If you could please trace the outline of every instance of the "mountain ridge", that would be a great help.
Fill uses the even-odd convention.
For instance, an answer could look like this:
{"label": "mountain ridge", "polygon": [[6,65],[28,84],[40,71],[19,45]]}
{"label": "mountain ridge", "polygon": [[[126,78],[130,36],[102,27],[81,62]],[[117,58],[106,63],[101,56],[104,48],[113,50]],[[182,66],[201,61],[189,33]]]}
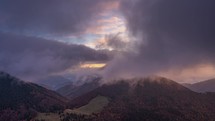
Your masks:
{"label": "mountain ridge", "polygon": [[[60,110],[63,110],[66,106],[68,101],[67,99],[52,91],[44,88],[38,85],[31,83],[25,82],[8,74],[4,72],[0,72],[0,111],[1,115],[0,117],[0,121],[6,121],[15,120],[9,118],[15,118],[17,121],[31,118],[35,116],[37,112],[52,112]],[[16,113],[21,114],[17,116],[19,117],[12,116]],[[11,115],[10,114],[9,116],[10,112],[14,112]]]}
{"label": "mountain ridge", "polygon": [[194,92],[187,88],[171,80],[164,78],[160,78],[160,80],[154,79],[144,78],[146,79],[134,79],[138,82],[134,85],[131,85],[124,81],[119,81],[113,84],[104,85],[82,96],[75,99],[71,102],[70,106],[76,108],[76,106],[82,106],[87,104],[87,102],[99,95],[104,96],[111,99],[110,103],[101,111],[93,121],[139,121],[153,121],[157,120],[162,121],[189,121],[204,120],[213,121],[215,118],[215,113],[214,115],[215,109],[212,107],[215,107],[215,93],[202,94]]}
{"label": "mountain ridge", "polygon": [[193,91],[201,93],[211,92],[215,92],[215,79],[210,79],[208,80],[199,82],[192,84],[182,84]]}
{"label": "mountain ridge", "polygon": [[[77,97],[70,101],[54,92],[32,83],[26,83],[4,72],[0,72],[0,117],[0,121],[29,121],[39,113],[44,113],[44,117],[49,116],[48,113],[53,112],[51,116],[56,116],[56,118],[64,120],[85,121],[156,121],[191,121],[202,120],[213,121],[215,118],[215,93],[198,93],[191,90],[170,79],[159,77],[155,77],[141,78],[114,80],[110,83],[104,84]],[[87,116],[78,114],[60,113],[66,109],[78,109],[82,106],[82,111],[87,110],[94,111],[88,108],[94,108],[94,106],[99,108],[99,112],[93,113]],[[104,106],[97,106],[96,104],[85,106],[95,98],[96,102],[100,100],[99,95],[103,99],[109,99]]]}

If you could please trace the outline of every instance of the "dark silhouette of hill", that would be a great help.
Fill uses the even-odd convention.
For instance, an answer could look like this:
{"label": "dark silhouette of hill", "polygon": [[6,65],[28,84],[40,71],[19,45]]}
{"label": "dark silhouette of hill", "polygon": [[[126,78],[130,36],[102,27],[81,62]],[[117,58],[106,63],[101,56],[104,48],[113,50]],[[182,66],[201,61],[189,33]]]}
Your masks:
{"label": "dark silhouette of hill", "polygon": [[66,106],[68,100],[67,99],[52,91],[44,88],[35,84],[31,83],[24,82],[14,77],[13,77],[6,73],[0,71],[0,121],[10,121],[29,120],[36,115],[36,112],[54,112],[59,110],[63,110]]}

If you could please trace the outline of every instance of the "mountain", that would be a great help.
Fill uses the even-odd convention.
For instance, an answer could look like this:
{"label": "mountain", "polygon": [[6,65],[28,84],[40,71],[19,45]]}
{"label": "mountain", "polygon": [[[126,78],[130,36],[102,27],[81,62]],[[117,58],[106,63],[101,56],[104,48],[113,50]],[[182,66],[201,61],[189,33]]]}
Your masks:
{"label": "mountain", "polygon": [[185,86],[192,90],[196,92],[202,92],[200,93],[209,92],[215,92],[215,79],[212,79],[208,80],[192,84],[185,84]]}
{"label": "mountain", "polygon": [[[157,77],[116,80],[106,84],[95,86],[95,89],[85,90],[84,93],[80,93],[73,87],[74,94],[78,94],[81,96],[76,96],[70,101],[54,92],[32,83],[27,83],[20,80],[5,73],[1,72],[0,75],[0,121],[29,121],[31,120],[36,121],[40,120],[49,121],[101,121],[214,121],[215,117],[215,93],[200,93],[194,92],[187,88],[171,80],[161,77]],[[100,77],[94,80],[89,83],[99,83]],[[80,90],[85,89],[87,86],[80,87]],[[87,78],[91,80],[93,78]],[[86,85],[83,82],[82,85]]]}
{"label": "mountain", "polygon": [[45,78],[43,78],[36,82],[37,84],[42,86],[51,90],[57,90],[67,85],[72,84],[72,80],[67,79],[62,76],[55,75],[53,76],[49,76]]}
{"label": "mountain", "polygon": [[36,115],[37,112],[54,112],[59,110],[63,110],[65,108],[68,101],[67,99],[52,91],[32,83],[28,83],[20,80],[6,73],[0,71],[0,121],[19,121],[29,120]]}
{"label": "mountain", "polygon": [[79,84],[75,83],[69,84],[55,91],[62,95],[71,99],[73,99],[80,96],[93,90],[99,87],[100,86],[99,83],[100,79],[101,81],[101,77],[97,76],[88,76],[83,79],[78,80],[80,81],[76,81],[80,83]]}
{"label": "mountain", "polygon": [[[101,112],[96,114],[91,120],[96,121],[207,121],[214,121],[215,117],[215,93],[209,93],[203,94],[194,92],[183,86],[171,80],[165,78],[157,77],[155,78],[137,79],[117,81],[117,83],[107,84],[100,87],[90,92],[71,101],[70,106],[74,108],[83,107],[90,107],[87,104],[93,100],[98,99],[98,96],[106,97],[109,101],[108,105],[104,107]],[[95,106],[91,108],[99,107],[94,105]]]}

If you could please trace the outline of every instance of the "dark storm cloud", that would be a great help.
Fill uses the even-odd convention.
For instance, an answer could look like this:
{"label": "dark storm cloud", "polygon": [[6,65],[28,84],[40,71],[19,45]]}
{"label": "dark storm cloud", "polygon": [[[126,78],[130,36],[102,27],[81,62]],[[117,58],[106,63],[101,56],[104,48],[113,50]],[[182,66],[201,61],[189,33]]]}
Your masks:
{"label": "dark storm cloud", "polygon": [[[113,62],[113,68],[109,68],[110,72],[112,72],[112,70],[116,70],[116,72],[128,74],[132,75],[136,73],[147,74],[151,74],[159,72],[159,71],[177,68],[178,69],[185,68],[189,66],[193,66],[197,64],[204,63],[215,63],[215,6],[215,0],[123,0],[121,3],[121,9],[127,21],[127,24],[131,34],[137,38],[137,44],[135,53],[125,54],[123,58],[119,59],[117,62]],[[117,73],[114,74],[118,75]]]}
{"label": "dark storm cloud", "polygon": [[55,34],[59,35],[83,32],[84,30],[97,15],[101,12],[103,8],[102,4],[107,3],[113,1],[113,0],[108,1],[104,0],[0,0],[0,27],[3,29],[7,29],[7,31],[14,31],[23,32],[23,31],[47,34]]}
{"label": "dark storm cloud", "polygon": [[81,45],[72,45],[74,44],[69,45],[54,41],[39,38],[23,36],[15,35],[7,33],[0,33],[0,70],[5,71],[14,75],[20,77],[24,79],[35,79],[38,77],[46,76],[50,74],[57,73],[65,70],[74,66],[76,66],[82,62],[91,61],[105,61],[108,59],[107,55]]}

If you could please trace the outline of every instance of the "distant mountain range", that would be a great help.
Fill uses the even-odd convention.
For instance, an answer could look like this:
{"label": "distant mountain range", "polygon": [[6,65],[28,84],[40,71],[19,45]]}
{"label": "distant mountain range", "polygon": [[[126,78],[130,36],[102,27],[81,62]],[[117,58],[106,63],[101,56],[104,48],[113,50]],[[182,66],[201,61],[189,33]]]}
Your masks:
{"label": "distant mountain range", "polygon": [[65,77],[57,75],[53,75],[55,76],[50,76],[40,79],[36,82],[37,84],[42,86],[51,90],[57,90],[67,85],[68,85],[72,84],[75,79],[75,76],[73,80],[72,79],[70,80],[65,78]]}
{"label": "distant mountain range", "polygon": [[207,92],[215,92],[215,79],[211,79],[209,80],[208,80],[192,84],[183,84],[183,85],[192,90],[196,92],[204,93]]}
{"label": "distant mountain range", "polygon": [[100,86],[99,84],[101,80],[101,77],[94,76],[90,76],[92,77],[89,77],[86,79],[83,80],[85,81],[80,84],[72,83],[60,88],[57,90],[55,91],[62,95],[71,99],[73,99],[80,96],[93,90],[99,87]]}
{"label": "distant mountain range", "polygon": [[0,72],[0,121],[74,121],[214,121],[215,117],[215,93],[197,93],[171,80],[160,77],[140,78],[125,80],[127,79],[116,80],[107,84],[100,85],[98,84],[99,78],[85,84],[73,86],[61,90],[62,94],[65,93],[72,97],[70,100],[52,91],[32,83],[27,83],[22,81],[3,72]]}

